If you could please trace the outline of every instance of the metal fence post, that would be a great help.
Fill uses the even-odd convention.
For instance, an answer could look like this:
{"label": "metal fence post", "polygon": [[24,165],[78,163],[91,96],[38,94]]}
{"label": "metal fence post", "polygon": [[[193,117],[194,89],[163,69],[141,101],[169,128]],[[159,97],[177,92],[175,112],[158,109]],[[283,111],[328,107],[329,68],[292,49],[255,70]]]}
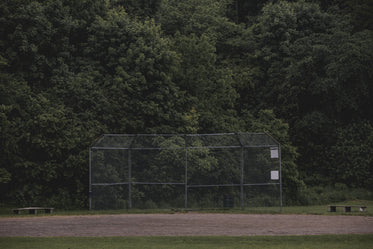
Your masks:
{"label": "metal fence post", "polygon": [[129,149],[128,152],[128,208],[131,209],[132,207],[132,168],[131,153],[131,149]]}
{"label": "metal fence post", "polygon": [[188,149],[189,148],[185,147],[185,209],[187,209],[188,205]]}
{"label": "metal fence post", "polygon": [[92,160],[91,155],[92,157],[91,150],[91,146],[89,149],[89,210],[93,209],[92,208],[92,178],[91,180],[92,176],[92,172],[91,174],[92,166]]}
{"label": "metal fence post", "polygon": [[268,133],[269,132],[264,131],[267,136],[269,136],[276,144],[277,142],[278,150],[279,167],[279,171],[280,191],[280,211],[281,213],[283,212],[283,208],[282,191],[282,176],[281,155],[281,144]]}
{"label": "metal fence post", "polygon": [[280,173],[279,171],[280,188],[280,211],[282,214],[283,210],[283,206],[282,193],[282,170],[281,166],[282,168],[281,161],[281,146],[279,143],[279,169]]}
{"label": "metal fence post", "polygon": [[240,190],[240,195],[241,209],[245,208],[244,207],[244,186],[243,188],[244,180],[244,148],[241,144],[241,158],[240,162],[241,170],[241,178],[240,185],[241,183]]}

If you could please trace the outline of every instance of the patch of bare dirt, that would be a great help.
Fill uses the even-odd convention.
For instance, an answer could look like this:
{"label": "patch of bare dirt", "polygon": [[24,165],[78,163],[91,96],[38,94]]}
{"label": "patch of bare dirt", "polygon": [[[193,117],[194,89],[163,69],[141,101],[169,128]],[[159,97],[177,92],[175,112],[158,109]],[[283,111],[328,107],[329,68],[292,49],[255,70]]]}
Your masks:
{"label": "patch of bare dirt", "polygon": [[54,216],[30,217],[0,218],[0,236],[33,236],[37,237],[60,236],[176,236],[191,236],[195,235],[202,236],[220,236],[224,235],[229,236],[258,235],[306,235],[329,234],[373,234],[373,217],[355,216],[288,215],[265,215],[243,214],[211,214],[187,213],[185,214],[141,214],[74,216]]}

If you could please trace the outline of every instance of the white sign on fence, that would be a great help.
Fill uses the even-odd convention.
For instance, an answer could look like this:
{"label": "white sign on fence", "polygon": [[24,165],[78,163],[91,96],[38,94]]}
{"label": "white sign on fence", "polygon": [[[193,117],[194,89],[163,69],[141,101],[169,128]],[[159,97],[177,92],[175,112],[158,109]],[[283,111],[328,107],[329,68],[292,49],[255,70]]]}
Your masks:
{"label": "white sign on fence", "polygon": [[270,148],[271,158],[278,158],[279,157],[278,148],[279,147],[272,147]]}
{"label": "white sign on fence", "polygon": [[271,180],[279,180],[279,171],[271,171]]}

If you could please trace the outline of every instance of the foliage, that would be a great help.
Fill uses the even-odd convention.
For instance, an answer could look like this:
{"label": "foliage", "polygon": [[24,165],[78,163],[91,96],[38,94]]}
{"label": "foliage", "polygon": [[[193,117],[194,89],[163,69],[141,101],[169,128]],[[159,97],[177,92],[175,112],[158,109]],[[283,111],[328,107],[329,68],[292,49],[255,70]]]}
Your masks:
{"label": "foliage", "polygon": [[369,189],[373,189],[373,166],[372,168],[373,160],[372,156],[373,154],[373,128],[368,122],[354,123],[345,128],[339,128],[337,132],[338,135],[336,144],[331,149],[333,154],[331,155],[336,161],[336,165],[329,170],[333,172],[334,182],[344,182],[349,183],[350,186],[355,187],[366,187]]}
{"label": "foliage", "polygon": [[249,109],[264,103],[272,107],[277,115],[287,120],[291,128],[290,136],[300,155],[298,161],[299,169],[307,183],[314,184],[321,183],[328,184],[334,168],[339,166],[330,149],[336,142],[338,136],[335,128],[350,124],[352,120],[372,122],[371,115],[365,108],[372,104],[368,97],[371,93],[372,41],[371,32],[367,30],[357,33],[351,33],[352,27],[343,21],[340,16],[322,11],[317,4],[310,4],[302,1],[292,2],[281,1],[275,4],[271,3],[266,5],[257,22],[250,28],[257,44],[250,59],[252,64],[258,69],[253,77],[254,86],[246,90],[256,89],[257,98]]}
{"label": "foliage", "polygon": [[[302,189],[301,193],[298,197],[298,204],[303,205],[326,205],[334,203],[339,203],[343,204],[350,203],[358,205],[368,205],[364,203],[368,203],[371,202],[373,196],[371,191],[365,189],[359,188],[353,188],[349,187],[345,184],[339,183],[335,183],[337,184],[326,186],[307,186]],[[360,201],[362,200],[368,200],[366,201]]]}
{"label": "foliage", "polygon": [[363,249],[371,247],[373,236],[369,234],[365,235],[324,235],[308,236],[310,235],[296,236],[180,236],[169,236],[159,237],[155,236],[139,237],[97,237],[93,238],[77,237],[62,237],[40,238],[27,238],[21,237],[11,238],[1,237],[0,243],[10,249],[24,248],[26,244],[28,248],[51,248],[55,249],[76,247],[81,248],[101,248],[107,246],[111,248],[175,248],[179,249],[188,248],[248,248],[246,247],[265,249],[280,248],[297,248],[301,247],[306,249],[317,248],[338,248],[342,249],[356,247]]}
{"label": "foliage", "polygon": [[[266,130],[282,144],[285,195],[288,203],[296,203],[302,198],[300,191],[308,191],[306,186],[344,184],[350,187],[372,189],[372,135],[373,117],[371,109],[373,99],[372,72],[373,44],[371,0],[296,1],[220,0],[155,0],[149,1],[115,0],[108,1],[94,0],[10,0],[0,2],[0,144],[0,200],[15,199],[22,205],[51,203],[68,207],[87,206],[88,166],[88,147],[101,133],[207,133]],[[208,160],[203,163],[212,167],[214,159],[206,151]]]}

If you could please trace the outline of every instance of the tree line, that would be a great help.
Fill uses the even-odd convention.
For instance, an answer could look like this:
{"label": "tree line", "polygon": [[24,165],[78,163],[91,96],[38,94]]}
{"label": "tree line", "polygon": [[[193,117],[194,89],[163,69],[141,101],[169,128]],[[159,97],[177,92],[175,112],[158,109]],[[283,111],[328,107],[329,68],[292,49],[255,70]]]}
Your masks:
{"label": "tree line", "polygon": [[69,208],[86,207],[88,202],[88,148],[96,138],[105,133],[204,133],[269,131],[282,145],[284,194],[287,204],[307,203],[305,193],[311,186],[345,186],[351,188],[373,189],[373,49],[373,0],[292,1],[226,0],[36,0],[8,0],[0,2],[0,129],[1,137],[0,160],[0,200],[25,204],[42,204],[57,205]]}

